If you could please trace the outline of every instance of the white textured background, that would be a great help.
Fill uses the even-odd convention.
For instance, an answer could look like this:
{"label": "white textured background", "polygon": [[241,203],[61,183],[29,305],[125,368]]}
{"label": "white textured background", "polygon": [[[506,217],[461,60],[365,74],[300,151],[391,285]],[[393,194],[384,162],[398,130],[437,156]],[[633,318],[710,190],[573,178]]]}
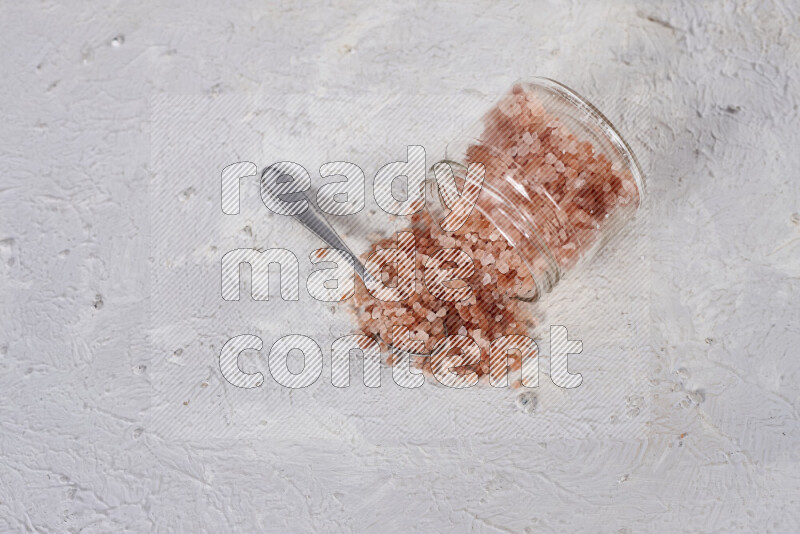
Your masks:
{"label": "white textured background", "polygon": [[[90,3],[14,2],[0,1],[1,80],[0,176],[0,530],[55,532],[160,531],[529,532],[798,531],[800,527],[800,438],[798,397],[800,329],[800,122],[798,116],[800,5],[796,2],[689,2],[521,3],[468,1],[436,4],[349,2],[308,8],[300,3]],[[551,76],[589,95],[630,98],[645,106],[640,137],[647,146],[651,207],[652,367],[647,398],[630,402],[649,404],[646,439],[618,441],[606,439],[409,442],[380,447],[348,439],[180,443],[146,430],[151,396],[145,335],[148,243],[146,234],[150,142],[149,99],[158,93],[205,94],[276,91],[322,95],[352,91],[500,93],[515,80],[533,74]]]}

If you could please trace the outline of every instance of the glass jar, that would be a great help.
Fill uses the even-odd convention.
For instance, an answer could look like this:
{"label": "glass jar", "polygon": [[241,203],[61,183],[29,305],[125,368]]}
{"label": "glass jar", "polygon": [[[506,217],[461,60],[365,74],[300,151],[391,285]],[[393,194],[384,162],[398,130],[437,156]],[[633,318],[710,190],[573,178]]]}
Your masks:
{"label": "glass jar", "polygon": [[643,175],[630,148],[607,118],[591,104],[566,86],[546,78],[533,78],[516,84],[456,143],[449,145],[447,157],[432,168],[445,164],[450,166],[460,187],[465,183],[468,166],[474,163],[483,163],[486,178],[474,209],[500,233],[527,267],[531,277],[528,286],[517,294],[517,298],[534,302],[551,290],[566,273],[587,262],[618,229],[636,213],[644,198]]}

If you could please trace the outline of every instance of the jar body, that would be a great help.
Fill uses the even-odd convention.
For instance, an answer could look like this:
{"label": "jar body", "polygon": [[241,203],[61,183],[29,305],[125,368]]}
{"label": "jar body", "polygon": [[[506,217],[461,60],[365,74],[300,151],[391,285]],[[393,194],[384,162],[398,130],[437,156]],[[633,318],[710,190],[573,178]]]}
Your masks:
{"label": "jar body", "polygon": [[459,142],[450,146],[447,161],[462,184],[470,165],[482,164],[485,172],[482,188],[475,206],[476,216],[484,219],[499,232],[526,266],[531,274],[530,286],[520,298],[535,301],[550,290],[566,273],[589,260],[609,237],[634,215],[644,198],[643,176],[631,150],[610,122],[594,107],[568,88],[549,79],[537,78],[514,85]]}

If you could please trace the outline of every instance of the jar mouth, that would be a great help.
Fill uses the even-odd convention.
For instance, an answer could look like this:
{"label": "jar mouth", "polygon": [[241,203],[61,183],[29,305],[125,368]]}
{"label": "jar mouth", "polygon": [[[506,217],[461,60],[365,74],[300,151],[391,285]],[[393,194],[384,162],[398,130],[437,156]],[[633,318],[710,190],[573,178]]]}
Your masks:
{"label": "jar mouth", "polygon": [[638,201],[637,208],[643,204],[646,195],[644,174],[633,151],[617,129],[605,115],[586,99],[574,90],[559,82],[547,77],[532,77],[524,80],[525,84],[540,86],[562,98],[583,112],[605,135],[607,139],[627,166],[637,187]]}

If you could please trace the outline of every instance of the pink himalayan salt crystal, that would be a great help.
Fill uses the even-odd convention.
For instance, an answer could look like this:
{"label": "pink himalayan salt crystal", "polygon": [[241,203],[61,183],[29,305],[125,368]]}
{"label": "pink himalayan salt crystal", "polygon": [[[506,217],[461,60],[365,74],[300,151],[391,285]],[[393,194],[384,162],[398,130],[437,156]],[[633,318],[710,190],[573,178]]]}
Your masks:
{"label": "pink himalayan salt crystal", "polygon": [[[485,374],[481,369],[488,368],[489,346],[492,339],[513,333],[526,334],[526,329],[509,328],[508,324],[497,322],[494,318],[503,310],[507,310],[506,315],[519,316],[514,322],[524,325],[529,321],[520,301],[514,299],[514,295],[521,295],[529,291],[532,286],[529,273],[520,261],[518,268],[503,276],[503,291],[493,291],[495,284],[483,285],[481,280],[495,281],[493,266],[475,262],[475,274],[467,281],[475,292],[467,301],[454,303],[441,301],[431,296],[422,283],[417,283],[417,293],[407,301],[394,303],[378,301],[368,294],[361,283],[357,283],[356,294],[357,309],[372,313],[359,313],[357,317],[364,332],[378,337],[385,350],[387,343],[391,343],[392,326],[402,325],[411,328],[414,339],[426,341],[426,350],[430,350],[447,333],[452,335],[464,327],[468,333],[480,329],[481,343],[485,349],[480,360],[470,367],[481,375]],[[420,258],[432,255],[441,247],[438,227],[426,214],[412,217],[412,225],[416,238],[418,263]],[[494,226],[481,214],[474,214],[459,231],[452,234],[458,247],[469,235],[474,235],[488,226],[490,236]],[[475,244],[476,251],[483,251],[482,258],[492,255],[493,259],[505,251],[507,256],[516,257],[505,240],[492,241],[484,239]],[[391,239],[375,244],[375,248],[389,248],[397,245]],[[420,359],[419,366],[427,372],[425,360]],[[419,334],[419,328],[423,328],[428,338]],[[418,278],[422,273],[422,269],[417,269]]]}

